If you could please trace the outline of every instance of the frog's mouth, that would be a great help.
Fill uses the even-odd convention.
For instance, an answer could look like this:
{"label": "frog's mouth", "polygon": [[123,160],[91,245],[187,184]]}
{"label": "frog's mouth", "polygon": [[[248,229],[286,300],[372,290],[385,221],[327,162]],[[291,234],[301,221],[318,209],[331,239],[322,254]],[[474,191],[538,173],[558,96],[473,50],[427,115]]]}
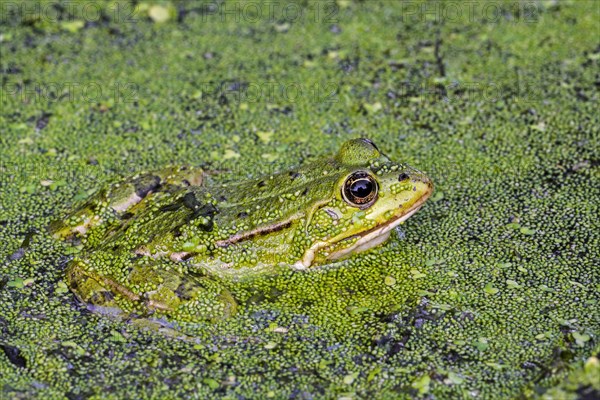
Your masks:
{"label": "frog's mouth", "polygon": [[[384,225],[380,225],[359,234],[353,235],[347,239],[352,239],[359,238],[350,246],[331,253],[326,256],[326,260],[335,260],[343,258],[349,254],[363,252],[384,242],[389,238],[392,230],[415,214],[421,208],[432,192],[431,190],[420,198],[404,212]],[[302,260],[300,260],[293,265],[295,269],[305,269],[311,266],[319,250],[330,245],[330,243],[324,242],[317,242],[306,251]]]}
{"label": "frog's mouth", "polygon": [[353,238],[358,237],[358,240],[351,246],[330,254],[327,257],[328,260],[336,260],[344,257],[350,254],[355,253],[363,252],[384,242],[389,238],[392,230],[408,219],[418,211],[422,206],[425,200],[423,199],[411,207],[408,211],[384,225],[376,227],[372,229],[353,236]]}

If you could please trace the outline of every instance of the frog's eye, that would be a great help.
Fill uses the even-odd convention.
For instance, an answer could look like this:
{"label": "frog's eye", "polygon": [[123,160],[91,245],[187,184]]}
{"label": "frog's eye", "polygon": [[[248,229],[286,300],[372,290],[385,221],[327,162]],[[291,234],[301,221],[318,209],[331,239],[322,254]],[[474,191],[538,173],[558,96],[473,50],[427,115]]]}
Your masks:
{"label": "frog's eye", "polygon": [[363,171],[359,171],[349,175],[344,184],[342,190],[343,197],[346,202],[352,206],[364,209],[369,207],[374,203],[377,198],[378,190],[377,180],[368,173]]}

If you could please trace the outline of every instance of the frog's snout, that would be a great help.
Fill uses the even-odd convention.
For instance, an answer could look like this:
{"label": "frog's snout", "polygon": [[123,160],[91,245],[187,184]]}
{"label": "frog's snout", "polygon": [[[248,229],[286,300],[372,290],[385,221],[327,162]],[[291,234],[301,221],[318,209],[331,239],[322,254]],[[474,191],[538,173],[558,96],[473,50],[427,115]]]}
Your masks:
{"label": "frog's snout", "polygon": [[431,179],[424,174],[422,173],[418,173],[420,174],[413,178],[414,179],[423,183],[427,185],[429,189],[433,189],[433,183]]}

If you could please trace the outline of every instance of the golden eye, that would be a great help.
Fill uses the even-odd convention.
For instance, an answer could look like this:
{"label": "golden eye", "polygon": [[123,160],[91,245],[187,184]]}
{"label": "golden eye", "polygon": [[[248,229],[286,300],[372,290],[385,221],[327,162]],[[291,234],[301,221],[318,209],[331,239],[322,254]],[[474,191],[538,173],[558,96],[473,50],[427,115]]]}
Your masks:
{"label": "golden eye", "polygon": [[364,209],[369,207],[374,203],[377,198],[378,190],[378,185],[376,180],[368,173],[364,171],[357,171],[349,176],[344,183],[342,190],[343,197],[346,202],[352,206]]}

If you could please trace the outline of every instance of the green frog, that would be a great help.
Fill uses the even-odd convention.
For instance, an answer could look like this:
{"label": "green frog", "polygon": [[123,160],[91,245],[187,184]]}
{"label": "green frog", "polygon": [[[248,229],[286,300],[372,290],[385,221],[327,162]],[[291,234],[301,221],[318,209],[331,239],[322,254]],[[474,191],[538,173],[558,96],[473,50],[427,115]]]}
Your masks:
{"label": "green frog", "polygon": [[54,236],[78,246],[80,250],[66,266],[66,282],[75,295],[93,311],[139,318],[167,318],[179,322],[219,321],[236,313],[237,303],[227,287],[227,282],[263,276],[281,267],[307,271],[369,249],[386,241],[393,229],[418,211],[432,193],[433,184],[425,174],[405,164],[393,162],[369,139],[361,138],[345,142],[336,154],[300,167],[268,176],[236,182],[219,182],[214,173],[193,167],[176,167],[135,175],[100,190],[66,218],[51,225],[50,230]]}

